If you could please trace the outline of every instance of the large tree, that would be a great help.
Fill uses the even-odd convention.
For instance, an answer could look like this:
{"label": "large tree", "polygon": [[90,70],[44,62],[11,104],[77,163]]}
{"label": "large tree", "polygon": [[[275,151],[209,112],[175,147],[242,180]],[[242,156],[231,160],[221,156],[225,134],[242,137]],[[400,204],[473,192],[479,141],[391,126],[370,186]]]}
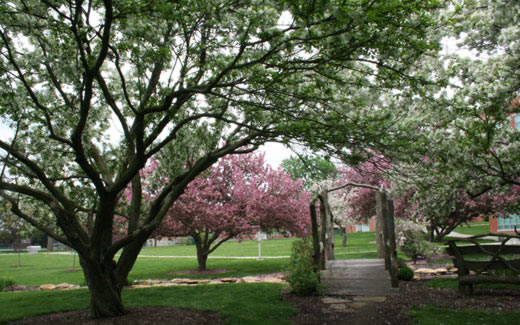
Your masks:
{"label": "large tree", "polygon": [[[409,156],[406,160],[412,159],[417,166],[424,165],[438,175],[455,184],[463,184],[471,197],[476,197],[490,190],[505,186],[504,191],[508,191],[511,186],[520,186],[520,169],[518,164],[520,149],[520,132],[511,127],[512,115],[520,112],[520,106],[516,99],[520,94],[520,79],[518,73],[520,65],[520,29],[518,22],[520,8],[518,1],[457,0],[448,9],[445,15],[451,19],[450,28],[444,30],[444,34],[451,44],[441,56],[427,60],[421,68],[424,73],[442,80],[441,87],[432,87],[425,91],[424,96],[401,102],[414,112],[406,122],[411,125],[422,135],[411,150],[417,153],[413,156]],[[431,162],[423,161],[425,156],[431,158]]]}
{"label": "large tree", "polygon": [[[433,0],[391,1],[164,1],[15,0],[0,3],[0,115],[8,125],[19,130],[16,137],[0,139],[3,164],[8,165],[9,171],[0,181],[0,195],[10,202],[12,212],[55,239],[77,250],[91,296],[91,314],[95,317],[120,315],[126,312],[121,299],[121,291],[143,244],[159,225],[172,205],[195,178],[223,156],[253,150],[267,139],[301,141],[347,154],[356,152],[355,148],[374,147],[387,141],[395,133],[382,131],[394,123],[388,112],[377,107],[377,92],[390,92],[410,80],[414,85],[422,80],[406,73],[416,60],[438,48],[438,40],[430,38],[439,2]],[[179,162],[167,183],[159,185],[158,194],[144,212],[139,172],[151,157],[167,151],[172,162]],[[128,233],[115,241],[111,239],[117,204],[128,184],[132,186]],[[23,208],[39,201],[38,207],[53,215],[58,229],[49,227]]]}

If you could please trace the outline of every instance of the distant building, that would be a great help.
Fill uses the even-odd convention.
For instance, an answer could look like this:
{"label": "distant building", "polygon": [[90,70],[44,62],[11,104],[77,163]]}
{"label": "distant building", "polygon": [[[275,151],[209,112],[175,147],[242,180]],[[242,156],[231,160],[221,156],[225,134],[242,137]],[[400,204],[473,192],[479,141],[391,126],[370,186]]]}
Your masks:
{"label": "distant building", "polygon": [[[509,217],[490,217],[489,222],[490,232],[497,233],[503,232],[504,233],[514,233],[515,227],[520,231],[520,216],[517,214],[510,214]],[[515,113],[511,115],[511,126],[516,129],[520,131],[520,113]],[[520,105],[520,96],[519,96],[513,100],[509,108],[511,109],[516,108]]]}
{"label": "distant building", "polygon": [[361,223],[355,224],[350,224],[346,225],[346,232],[349,233],[364,232],[375,231],[376,229],[376,218],[375,216],[371,218],[370,218],[366,224],[359,224]]}

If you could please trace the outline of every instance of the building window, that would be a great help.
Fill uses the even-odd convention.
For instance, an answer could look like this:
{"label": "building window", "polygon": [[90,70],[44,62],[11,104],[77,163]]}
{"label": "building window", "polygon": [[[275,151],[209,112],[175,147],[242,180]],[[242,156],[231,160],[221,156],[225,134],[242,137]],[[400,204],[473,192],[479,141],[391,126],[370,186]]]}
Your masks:
{"label": "building window", "polygon": [[366,232],[370,231],[369,229],[369,225],[367,224],[363,224],[365,225],[356,225],[356,232]]}
{"label": "building window", "polygon": [[519,130],[520,130],[520,114],[518,114],[514,116],[514,124],[516,129]]}
{"label": "building window", "polygon": [[516,214],[512,214],[508,217],[498,217],[498,230],[501,231],[514,231],[515,225],[519,230],[520,228],[520,216]]}

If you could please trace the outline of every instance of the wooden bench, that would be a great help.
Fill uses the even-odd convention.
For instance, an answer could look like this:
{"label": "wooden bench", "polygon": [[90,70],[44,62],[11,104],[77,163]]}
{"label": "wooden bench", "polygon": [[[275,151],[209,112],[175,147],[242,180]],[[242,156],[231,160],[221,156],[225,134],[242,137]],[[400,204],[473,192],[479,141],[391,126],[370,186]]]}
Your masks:
{"label": "wooden bench", "polygon": [[[511,245],[512,240],[520,240],[520,236],[516,235],[500,234],[495,234],[491,233],[486,235],[479,235],[466,238],[453,239],[447,242],[448,246],[447,251],[453,258],[453,262],[458,271],[458,276],[459,290],[463,293],[473,293],[473,284],[491,283],[520,284],[520,245],[515,244]],[[497,275],[493,274],[493,270],[510,270],[511,275]],[[496,238],[497,243],[479,243],[478,239],[489,239]],[[470,257],[478,257],[474,260]]]}

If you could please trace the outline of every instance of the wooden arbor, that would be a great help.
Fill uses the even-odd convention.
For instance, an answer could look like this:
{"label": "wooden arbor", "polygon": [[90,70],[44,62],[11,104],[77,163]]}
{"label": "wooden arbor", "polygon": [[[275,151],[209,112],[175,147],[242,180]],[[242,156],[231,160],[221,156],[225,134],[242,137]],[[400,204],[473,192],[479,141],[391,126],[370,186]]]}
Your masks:
{"label": "wooden arbor", "polygon": [[[371,185],[351,183],[350,182],[341,186],[330,189],[322,188],[310,204],[311,221],[314,253],[313,258],[314,266],[315,270],[325,270],[326,266],[326,260],[334,260],[334,240],[333,217],[328,200],[328,193],[344,188],[348,186],[369,188],[376,191],[376,240],[378,244],[378,257],[384,257],[385,263],[385,269],[389,271],[391,276],[392,287],[398,287],[398,276],[397,272],[398,268],[396,245],[394,219],[394,209],[393,202],[385,191]],[[318,227],[316,211],[316,202],[320,200],[320,222],[321,228]]]}

